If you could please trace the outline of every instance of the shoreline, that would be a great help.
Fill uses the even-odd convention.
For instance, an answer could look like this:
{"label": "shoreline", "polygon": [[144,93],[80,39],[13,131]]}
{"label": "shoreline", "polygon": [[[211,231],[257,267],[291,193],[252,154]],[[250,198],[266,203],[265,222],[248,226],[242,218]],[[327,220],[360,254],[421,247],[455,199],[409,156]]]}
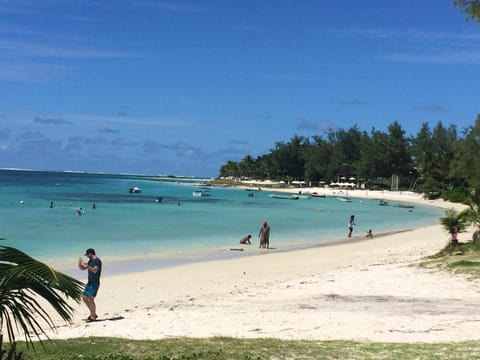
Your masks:
{"label": "shoreline", "polygon": [[[266,253],[262,256],[244,256],[233,259],[188,264],[136,273],[104,277],[96,303],[100,321],[89,323],[82,321],[88,314],[84,304],[75,305],[76,312],[73,324],[58,327],[56,333],[49,333],[50,338],[65,338],[95,336],[108,336],[132,339],[158,339],[170,337],[189,337],[206,338],[216,336],[247,338],[261,338],[376,341],[385,342],[447,342],[479,339],[480,315],[475,315],[480,296],[476,289],[479,281],[410,265],[443,248],[448,241],[448,236],[438,224],[401,232],[376,236],[372,239],[291,251]],[[460,234],[460,240],[465,241],[472,234],[468,232]],[[450,207],[454,204],[437,202],[439,207]],[[469,323],[469,331],[464,330],[464,323]]]}
{"label": "shoreline", "polygon": [[[234,244],[230,247],[212,248],[201,250],[203,254],[199,256],[199,252],[185,251],[173,251],[171,254],[163,252],[157,254],[141,255],[137,255],[129,257],[107,258],[108,264],[108,268],[103,272],[103,276],[116,276],[146,272],[154,270],[173,268],[186,265],[201,263],[233,260],[248,257],[252,257],[294,252],[304,250],[320,248],[371,240],[365,238],[365,233],[355,234],[350,238],[346,237],[329,238],[322,241],[315,242],[311,240],[302,241],[294,245],[290,244],[281,243],[268,249],[259,249],[256,242],[249,245],[243,244]],[[84,274],[79,272],[77,268],[70,266],[70,258],[58,264],[64,264],[63,269],[57,265],[53,266],[58,270],[79,280],[83,280]],[[413,227],[391,231],[378,232],[374,233],[374,238],[380,238],[392,235],[410,232],[417,228]],[[136,268],[131,267],[141,261],[141,266]],[[50,264],[54,264],[55,259]]]}
{"label": "shoreline", "polygon": [[[110,256],[106,259],[109,265],[103,275],[110,276],[142,272],[157,269],[167,268],[196,263],[234,259],[247,256],[263,256],[266,252],[256,248],[255,242],[250,245],[244,245],[237,243],[233,243],[219,247],[187,249],[176,250],[130,256]],[[263,192],[268,193],[281,192],[295,194],[301,191],[305,194],[316,192],[331,197],[348,196],[352,198],[373,200],[382,199],[392,201],[391,206],[395,206],[394,201],[439,208],[453,207],[457,209],[463,209],[465,205],[446,202],[442,200],[425,200],[418,194],[406,192],[401,192],[353,190],[348,191],[332,189],[313,187],[315,188],[298,188],[278,189],[260,188]],[[280,253],[340,244],[350,241],[361,241],[365,235],[364,231],[356,231],[353,238],[349,239],[341,235],[318,238],[314,237],[289,239],[274,244],[271,253]],[[72,260],[68,258],[61,258],[51,265],[73,277],[82,279],[82,274],[78,274],[77,266],[72,266]],[[387,231],[374,232],[376,238],[384,234],[410,231],[416,227],[409,227]],[[132,269],[132,265],[139,262],[142,264],[135,270],[123,270],[127,268]],[[239,186],[238,188],[248,190],[249,186]]]}

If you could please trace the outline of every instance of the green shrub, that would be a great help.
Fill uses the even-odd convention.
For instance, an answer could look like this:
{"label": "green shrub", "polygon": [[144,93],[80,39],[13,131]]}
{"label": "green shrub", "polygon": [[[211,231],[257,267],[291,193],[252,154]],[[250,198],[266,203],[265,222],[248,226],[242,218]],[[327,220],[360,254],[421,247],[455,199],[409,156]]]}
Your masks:
{"label": "green shrub", "polygon": [[463,188],[454,188],[454,189],[442,191],[441,197],[445,200],[448,201],[458,203],[466,203],[468,195],[465,189]]}

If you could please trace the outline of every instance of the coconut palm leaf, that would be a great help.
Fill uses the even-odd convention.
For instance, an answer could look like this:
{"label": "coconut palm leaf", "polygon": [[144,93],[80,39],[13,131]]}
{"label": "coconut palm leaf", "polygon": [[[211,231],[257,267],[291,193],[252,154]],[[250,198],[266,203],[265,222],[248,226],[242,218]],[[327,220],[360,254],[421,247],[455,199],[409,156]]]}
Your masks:
{"label": "coconut palm leaf", "polygon": [[460,212],[452,208],[445,210],[445,217],[440,218],[440,222],[444,229],[449,232],[452,226],[456,226],[459,231],[465,230],[469,223],[469,214],[470,210],[466,209]]}
{"label": "coconut palm leaf", "polygon": [[471,191],[470,195],[468,199],[468,205],[470,206],[469,215],[469,219],[474,226],[475,226],[475,230],[473,236],[473,241],[476,242],[480,239],[480,188],[477,187]]}
{"label": "coconut palm leaf", "polygon": [[50,266],[33,258],[17,249],[5,246],[0,246],[0,330],[6,329],[10,343],[15,341],[15,335],[20,329],[24,334],[26,341],[31,341],[33,336],[38,337],[46,332],[42,329],[45,325],[52,329],[56,327],[43,302],[38,301],[42,299],[65,321],[70,322],[73,315],[73,309],[66,300],[70,298],[77,302],[81,299],[83,284],[75,279],[55,270]]}

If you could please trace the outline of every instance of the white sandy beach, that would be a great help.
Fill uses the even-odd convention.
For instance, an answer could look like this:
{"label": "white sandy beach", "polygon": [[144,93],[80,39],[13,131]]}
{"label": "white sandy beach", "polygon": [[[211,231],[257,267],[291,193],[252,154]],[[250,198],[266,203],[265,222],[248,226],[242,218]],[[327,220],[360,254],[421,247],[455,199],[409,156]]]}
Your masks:
{"label": "white sandy beach", "polygon": [[[437,225],[426,227],[367,240],[361,239],[364,234],[356,234],[358,240],[348,243],[282,253],[270,250],[257,249],[262,256],[251,256],[228,260],[198,263],[151,271],[103,278],[97,301],[97,312],[101,321],[85,323],[88,312],[83,304],[74,305],[77,310],[73,324],[60,326],[51,338],[65,338],[91,336],[110,336],[137,339],[158,339],[170,337],[201,337],[224,336],[247,338],[316,339],[343,339],[391,342],[442,342],[480,339],[480,315],[477,310],[480,300],[479,281],[410,265],[446,246],[449,236]],[[359,191],[349,191],[348,195],[414,202],[449,208],[456,205],[437,200],[427,201],[411,194],[383,193]],[[472,237],[470,233],[460,233],[460,241],[466,241]],[[308,189],[322,193],[325,189]]]}

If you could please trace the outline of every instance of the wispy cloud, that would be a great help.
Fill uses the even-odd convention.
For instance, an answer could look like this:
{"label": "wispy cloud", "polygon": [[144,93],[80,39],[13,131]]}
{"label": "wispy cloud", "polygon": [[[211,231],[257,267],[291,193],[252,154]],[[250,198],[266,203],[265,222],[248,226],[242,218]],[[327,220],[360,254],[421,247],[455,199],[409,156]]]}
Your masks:
{"label": "wispy cloud", "polygon": [[192,122],[189,120],[181,118],[160,117],[144,117],[122,116],[105,116],[101,115],[79,114],[66,114],[61,117],[80,123],[95,123],[100,124],[104,123],[125,124],[129,124],[138,126],[147,125],[145,126],[164,127],[179,128],[191,126]]}
{"label": "wispy cloud", "polygon": [[242,140],[232,140],[228,141],[228,144],[233,145],[248,145],[249,143],[248,141]]}
{"label": "wispy cloud", "polygon": [[430,105],[427,105],[414,107],[413,110],[423,112],[434,113],[438,113],[445,112],[446,110],[443,106],[434,104]]}
{"label": "wispy cloud", "polygon": [[165,144],[161,143],[151,140],[146,140],[143,144],[143,148],[144,152],[149,153],[155,153],[164,150],[173,152],[176,156],[183,157],[201,157],[205,155],[203,151],[198,147],[194,145],[183,142],[179,142],[170,144]]}
{"label": "wispy cloud", "polygon": [[54,125],[67,125],[72,124],[72,122],[68,120],[60,118],[47,118],[35,117],[33,121],[35,123],[47,124]]}
{"label": "wispy cloud", "polygon": [[[480,40],[480,32],[459,32],[437,31],[427,31],[415,29],[398,30],[394,29],[362,28],[352,28],[350,29],[329,29],[324,31],[340,37],[364,39],[368,40],[389,42],[395,45],[395,51],[386,51],[382,54],[374,55],[374,59],[382,61],[405,63],[432,64],[475,64],[480,63],[480,51],[478,48]],[[409,50],[402,51],[402,47]]]}
{"label": "wispy cloud", "polygon": [[33,61],[15,62],[2,61],[0,64],[0,79],[6,81],[35,82],[54,81],[63,78],[71,73],[73,67],[64,65]]}
{"label": "wispy cloud", "polygon": [[389,53],[377,56],[377,59],[386,61],[404,63],[434,64],[480,64],[480,51],[438,51],[440,52],[422,53],[407,52],[403,53],[400,52],[396,53]]}
{"label": "wispy cloud", "polygon": [[118,134],[120,131],[117,129],[107,128],[104,128],[97,130],[102,133],[111,134]]}
{"label": "wispy cloud", "polygon": [[13,132],[9,129],[3,128],[5,129],[0,129],[0,141],[5,141],[10,139],[12,133]]}
{"label": "wispy cloud", "polygon": [[116,147],[122,147],[120,148],[127,147],[136,147],[140,144],[138,142],[128,139],[120,137],[119,137],[112,140],[111,144]]}
{"label": "wispy cloud", "polygon": [[172,12],[185,12],[196,13],[205,11],[205,8],[200,6],[195,2],[187,3],[189,2],[169,1],[158,1],[141,0],[137,1],[131,1],[131,5],[141,7],[152,9],[160,10],[164,10]]}
{"label": "wispy cloud", "polygon": [[39,57],[58,58],[124,58],[139,57],[139,54],[127,51],[108,49],[101,49],[78,46],[73,45],[69,46],[59,46],[44,44],[39,44],[34,42],[24,41],[8,41],[4,40],[0,42],[0,50],[4,52],[8,52],[14,55],[23,55]]}
{"label": "wispy cloud", "polygon": [[464,32],[460,33],[456,32],[436,31],[427,31],[411,29],[409,30],[383,29],[375,28],[353,28],[349,29],[329,29],[324,31],[337,36],[353,38],[352,37],[365,39],[382,40],[401,40],[429,42],[459,41],[466,40],[464,41],[480,40],[480,33],[476,32]]}
{"label": "wispy cloud", "polygon": [[62,149],[62,151],[70,153],[78,153],[87,150],[94,151],[98,151],[99,147],[108,145],[108,140],[102,137],[97,136],[93,137],[83,136],[71,136],[73,137],[68,137]]}
{"label": "wispy cloud", "polygon": [[300,121],[297,127],[298,130],[304,130],[314,132],[324,132],[332,129],[335,128],[335,125],[329,121],[318,121],[314,122],[303,119],[300,119]]}

